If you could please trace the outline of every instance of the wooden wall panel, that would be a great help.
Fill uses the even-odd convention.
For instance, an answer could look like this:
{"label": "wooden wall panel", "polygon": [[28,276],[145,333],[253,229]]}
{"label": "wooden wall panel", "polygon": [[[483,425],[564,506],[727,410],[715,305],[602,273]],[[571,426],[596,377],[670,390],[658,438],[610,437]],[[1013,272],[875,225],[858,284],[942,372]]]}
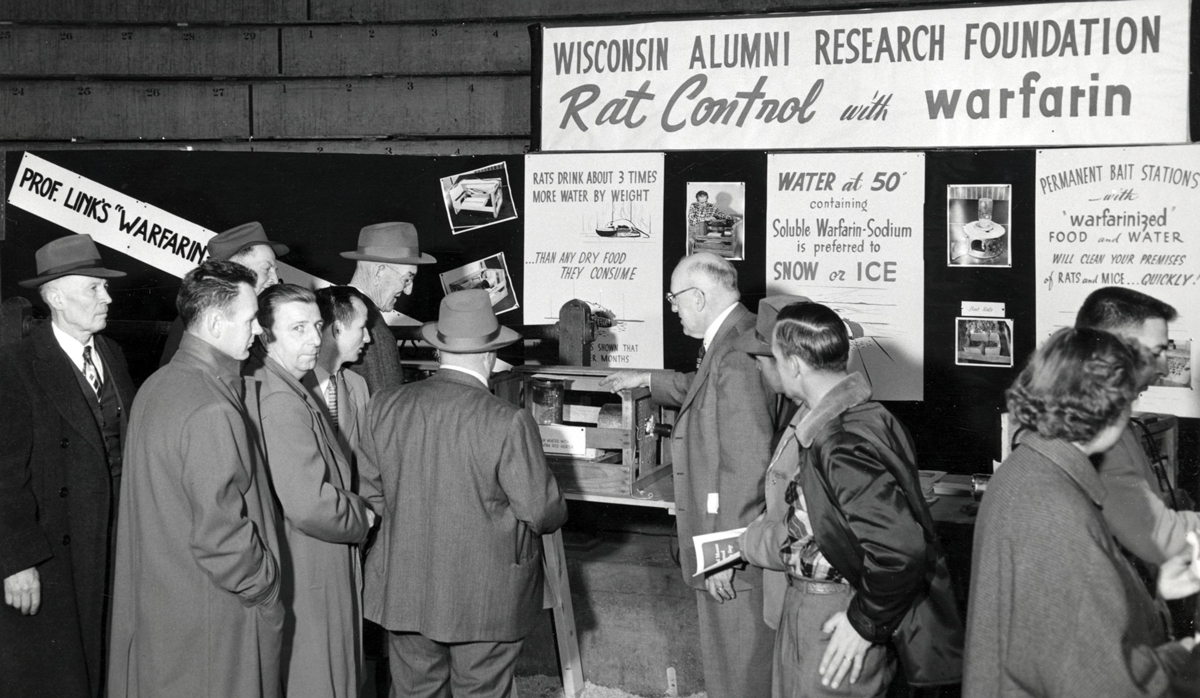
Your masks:
{"label": "wooden wall panel", "polygon": [[76,137],[94,140],[186,139],[214,139],[249,136],[249,86],[209,82],[201,83],[42,81],[6,81],[0,88],[0,118],[5,138],[16,140],[69,140]]}
{"label": "wooden wall panel", "polygon": [[0,25],[0,75],[13,76],[178,76],[268,77],[279,75],[279,28],[262,26],[220,27],[76,26]]}
{"label": "wooden wall panel", "polygon": [[[560,0],[461,0],[454,2],[443,0],[310,0],[312,21],[477,21],[523,19],[534,21],[545,19],[587,18],[593,21],[618,20],[659,15],[694,15],[724,13],[752,13],[861,8],[866,3],[862,0],[594,0],[587,2]],[[873,6],[905,6],[938,4],[938,0],[869,0]]]}
{"label": "wooden wall panel", "polygon": [[200,22],[234,24],[297,22],[307,20],[307,0],[0,0],[0,20],[27,22],[98,22],[153,23]]}
{"label": "wooden wall panel", "polygon": [[530,45],[527,25],[523,23],[499,23],[493,24],[435,25],[383,25],[375,26],[333,25],[295,26],[282,28],[282,75],[289,76],[444,75],[515,73],[528,73],[530,69]]}
{"label": "wooden wall panel", "polygon": [[529,110],[529,77],[438,78],[333,80],[304,80],[254,85],[254,135],[258,138],[335,138],[402,135],[445,138],[493,136],[528,137],[530,131]]}
{"label": "wooden wall panel", "polygon": [[[166,150],[208,152],[318,153],[378,155],[462,156],[483,155],[513,155],[528,152],[529,139],[505,138],[488,139],[361,140],[311,140],[289,141],[257,140],[207,141],[155,141],[134,143],[122,141],[90,141],[86,143],[74,143],[55,141],[0,142],[0,173],[4,165],[2,152],[6,150],[36,151],[77,150]],[[0,196],[0,212],[5,200]]]}

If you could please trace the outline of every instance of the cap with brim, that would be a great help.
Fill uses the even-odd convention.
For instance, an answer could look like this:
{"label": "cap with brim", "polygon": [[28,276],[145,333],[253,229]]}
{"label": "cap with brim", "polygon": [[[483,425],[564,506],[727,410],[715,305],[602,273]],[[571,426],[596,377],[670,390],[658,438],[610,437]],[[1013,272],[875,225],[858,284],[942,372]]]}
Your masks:
{"label": "cap with brim", "polygon": [[75,275],[99,278],[113,278],[124,277],[126,273],[105,268],[96,245],[88,234],[74,234],[48,242],[35,253],[37,276],[17,282],[24,288],[36,288],[47,282],[64,276]]}
{"label": "cap with brim", "polygon": [[810,302],[810,298],[793,295],[776,295],[763,298],[759,303],[755,331],[742,334],[734,345],[735,350],[758,356],[771,356],[771,338],[780,310],[792,304]]}
{"label": "cap with brim", "polygon": [[438,321],[426,323],[421,327],[421,334],[424,340],[441,351],[452,353],[479,353],[496,350],[520,340],[522,336],[510,328],[499,325],[491,305],[489,293],[480,289],[469,289],[448,294],[441,302]]}
{"label": "cap with brim", "polygon": [[263,227],[258,221],[243,224],[222,232],[210,239],[207,245],[210,260],[227,261],[243,250],[256,245],[267,245],[271,247],[277,257],[287,254],[290,250],[286,245],[270,241],[267,236]]}
{"label": "cap with brim", "polygon": [[411,223],[401,222],[388,222],[366,226],[360,231],[357,250],[340,253],[342,257],[354,260],[398,264],[408,264],[416,265],[436,263],[435,258],[420,251],[417,229]]}

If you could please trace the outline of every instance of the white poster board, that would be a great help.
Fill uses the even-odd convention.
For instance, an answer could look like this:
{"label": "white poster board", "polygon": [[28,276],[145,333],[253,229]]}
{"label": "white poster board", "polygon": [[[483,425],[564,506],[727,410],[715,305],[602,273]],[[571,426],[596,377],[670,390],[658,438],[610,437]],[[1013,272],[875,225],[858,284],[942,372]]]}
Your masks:
{"label": "white poster board", "polygon": [[1036,323],[1039,344],[1058,328],[1074,325],[1075,315],[1089,293],[1104,286],[1121,286],[1140,291],[1176,307],[1179,318],[1169,326],[1170,345],[1162,360],[1165,377],[1142,394],[1134,409],[1141,411],[1164,412],[1184,417],[1200,417],[1200,383],[1196,377],[1197,341],[1200,337],[1200,227],[1200,147],[1194,145],[1129,148],[1042,150],[1037,153],[1036,251],[1037,306]]}
{"label": "white poster board", "polygon": [[1188,141],[1189,3],[1185,0],[1132,0],[958,7],[837,14],[768,15],[585,26],[546,26],[540,51],[540,149],[564,151],[863,148],[906,148],[1164,143]]}
{"label": "white poster board", "polygon": [[605,154],[529,154],[525,160],[525,199],[524,322],[531,325],[555,323],[562,305],[575,298],[587,302],[595,314],[610,321],[612,326],[598,330],[592,353],[592,365],[619,368],[661,368],[663,363],[662,236],[664,159],[662,153],[613,153]]}
{"label": "white poster board", "polygon": [[871,381],[875,400],[922,400],[924,352],[924,239],[923,212],[925,185],[924,153],[769,154],[768,158],[767,189],[766,285],[768,294],[797,294],[830,306],[855,329],[860,328],[863,336],[854,340],[849,369],[861,371]]}

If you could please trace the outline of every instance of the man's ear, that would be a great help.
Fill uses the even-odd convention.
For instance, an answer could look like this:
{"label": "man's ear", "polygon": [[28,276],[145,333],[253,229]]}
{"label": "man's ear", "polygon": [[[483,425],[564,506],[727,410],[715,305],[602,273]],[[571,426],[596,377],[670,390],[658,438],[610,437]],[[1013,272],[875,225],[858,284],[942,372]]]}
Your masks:
{"label": "man's ear", "polygon": [[219,309],[213,308],[206,312],[202,322],[206,330],[215,338],[221,338],[225,323],[225,318],[223,314]]}

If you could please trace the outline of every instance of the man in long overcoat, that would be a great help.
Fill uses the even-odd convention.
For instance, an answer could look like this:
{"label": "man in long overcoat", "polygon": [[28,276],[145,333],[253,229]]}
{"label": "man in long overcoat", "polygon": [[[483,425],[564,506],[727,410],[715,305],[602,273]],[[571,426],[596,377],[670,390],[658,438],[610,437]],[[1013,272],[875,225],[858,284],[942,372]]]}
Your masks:
{"label": "man in long overcoat", "polygon": [[186,275],[176,302],[187,329],[172,361],[149,378],[134,401],[127,444],[118,529],[108,692],[110,698],[177,696],[225,696],[243,698],[274,698],[280,695],[279,658],[283,617],[279,586],[277,514],[256,432],[258,422],[256,385],[241,378],[242,363],[259,328],[253,273],[238,263],[208,261]]}
{"label": "man in long overcoat", "polygon": [[728,261],[710,253],[699,253],[683,258],[672,273],[667,300],[680,319],[685,334],[703,340],[703,352],[696,371],[617,372],[601,382],[614,391],[648,385],[654,402],[680,408],[671,439],[680,557],[685,581],[696,590],[706,691],[711,698],[750,698],[770,696],[774,632],[763,620],[762,571],[752,566],[739,570],[727,567],[703,577],[692,576],[696,568],[692,538],[697,535],[745,527],[765,510],[764,482],[773,427],[769,401],[754,359],[734,348],[741,335],[754,332],[756,317],[740,303],[736,270]]}
{"label": "man in long overcoat", "polygon": [[365,577],[365,616],[389,631],[390,663],[396,696],[510,696],[517,654],[542,608],[544,582],[540,536],[557,530],[566,520],[566,504],[545,461],[539,433],[528,412],[489,393],[488,378],[495,364],[495,350],[520,339],[516,332],[497,324],[487,291],[475,289],[451,293],[442,300],[438,322],[423,325],[422,336],[440,351],[441,368],[432,378],[378,394],[371,401],[360,445],[360,464],[364,496],[382,507],[380,535],[368,554]]}
{"label": "man in long overcoat", "polygon": [[6,698],[98,696],[102,692],[111,532],[121,468],[121,442],[126,426],[126,410],[133,399],[133,387],[120,346],[97,333],[105,328],[109,301],[105,280],[125,273],[104,268],[94,243],[88,235],[73,235],[52,241],[37,252],[38,276],[20,283],[27,288],[37,287],[50,309],[51,320],[35,327],[30,336],[0,351],[0,577],[4,582],[4,603],[0,608],[0,694]]}
{"label": "man in long overcoat", "polygon": [[359,549],[375,517],[362,498],[350,491],[351,470],[321,403],[301,381],[314,368],[322,338],[320,313],[313,293],[299,285],[283,284],[266,289],[259,297],[259,316],[265,354],[256,354],[249,365],[262,385],[260,400],[262,438],[275,491],[282,509],[285,537],[281,555],[282,599],[286,609],[283,644],[284,692],[290,698],[358,698],[362,658]]}

